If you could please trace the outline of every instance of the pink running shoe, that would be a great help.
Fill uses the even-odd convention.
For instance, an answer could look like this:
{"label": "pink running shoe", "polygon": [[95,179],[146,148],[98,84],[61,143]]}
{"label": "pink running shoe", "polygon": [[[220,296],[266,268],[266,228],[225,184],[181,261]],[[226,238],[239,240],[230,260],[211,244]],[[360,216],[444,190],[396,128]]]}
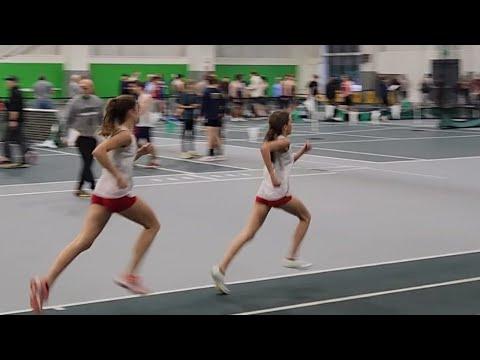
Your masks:
{"label": "pink running shoe", "polygon": [[33,312],[38,313],[42,311],[44,303],[48,300],[49,290],[48,283],[43,279],[38,278],[40,277],[36,277],[30,281],[30,304]]}
{"label": "pink running shoe", "polygon": [[141,279],[139,276],[132,274],[124,274],[114,280],[115,283],[120,286],[126,289],[135,294],[140,294],[144,295],[149,293],[151,291],[148,289],[142,284]]}
{"label": "pink running shoe", "polygon": [[156,168],[160,166],[160,165],[159,161],[155,160],[151,160],[147,166],[149,168]]}

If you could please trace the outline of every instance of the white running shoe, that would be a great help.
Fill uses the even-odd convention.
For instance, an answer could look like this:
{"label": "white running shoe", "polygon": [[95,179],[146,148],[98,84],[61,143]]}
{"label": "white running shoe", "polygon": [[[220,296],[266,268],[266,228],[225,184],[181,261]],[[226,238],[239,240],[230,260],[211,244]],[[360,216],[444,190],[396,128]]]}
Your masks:
{"label": "white running shoe", "polygon": [[193,157],[193,155],[188,152],[183,152],[180,154],[180,158],[183,159],[189,159]]}
{"label": "white running shoe", "polygon": [[224,276],[221,272],[218,265],[212,267],[211,271],[211,275],[217,289],[222,293],[226,295],[230,294],[230,290],[225,286],[224,280]]}
{"label": "white running shoe", "polygon": [[202,156],[197,152],[195,151],[189,151],[189,153],[191,156],[197,158]]}
{"label": "white running shoe", "polygon": [[297,259],[293,260],[287,259],[283,259],[283,261],[282,262],[284,267],[289,268],[300,270],[305,270],[311,267],[312,265],[312,263],[308,263],[308,262]]}
{"label": "white running shoe", "polygon": [[216,159],[216,157],[214,156],[206,156],[202,157],[198,160],[203,161],[205,161],[209,162],[217,160]]}

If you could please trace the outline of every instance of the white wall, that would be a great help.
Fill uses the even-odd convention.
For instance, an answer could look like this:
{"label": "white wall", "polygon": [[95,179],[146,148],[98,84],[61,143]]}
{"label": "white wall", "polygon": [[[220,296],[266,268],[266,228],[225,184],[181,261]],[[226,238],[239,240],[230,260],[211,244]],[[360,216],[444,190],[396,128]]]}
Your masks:
{"label": "white wall", "polygon": [[43,56],[53,56],[60,55],[60,45],[0,45],[0,58],[6,59],[18,56],[34,56],[38,55]]}
{"label": "white wall", "polygon": [[471,72],[480,73],[480,46],[476,45],[463,45],[462,48],[461,55],[460,60],[461,58],[460,71],[463,73]]}
{"label": "white wall", "polygon": [[306,86],[308,81],[312,78],[313,74],[319,74],[319,65],[322,61],[321,56],[321,45],[216,45],[216,64],[223,64],[263,65],[298,65],[297,82],[298,92],[303,93],[307,91]]}
{"label": "white wall", "polygon": [[[418,88],[424,74],[432,72],[431,61],[442,57],[442,46],[436,45],[362,45],[362,52],[371,54],[370,62],[361,66],[361,71],[375,71],[379,73],[394,74],[405,74],[410,82],[409,96],[412,101],[419,101],[420,99]],[[449,45],[449,58],[456,58],[460,59],[460,73],[473,72],[480,73],[480,45]]]}
{"label": "white wall", "polygon": [[298,57],[298,54],[303,54],[308,57],[314,57],[318,54],[317,45],[216,45],[216,51],[217,57],[226,58],[278,58],[282,59],[287,58],[294,58]]}
{"label": "white wall", "polygon": [[89,54],[92,56],[106,56],[113,57],[117,56],[140,57],[185,57],[186,47],[185,45],[89,45]]}
{"label": "white wall", "polygon": [[[402,74],[406,75],[409,82],[409,99],[415,102],[420,100],[419,85],[425,73],[429,73],[432,71],[431,66],[431,60],[440,58],[440,52],[438,46],[433,45],[365,45],[362,48],[362,52],[371,54],[370,62],[361,66],[361,71],[373,71],[384,74]],[[454,51],[451,56],[460,56],[461,51],[456,52]]]}
{"label": "white wall", "polygon": [[[300,91],[305,91],[305,85],[314,73],[319,74],[321,83],[325,82],[325,63],[322,54],[323,45],[217,45],[215,47],[214,62],[221,64],[293,64],[299,66],[298,79],[298,86]],[[424,73],[431,72],[431,60],[440,57],[439,45],[361,45],[362,53],[371,54],[369,63],[361,65],[361,71],[375,71],[381,73],[391,73],[406,74],[410,83],[410,93],[412,101],[417,101],[419,97],[417,89]],[[188,45],[88,45],[88,60],[97,62],[126,63],[130,62],[159,63],[176,63],[191,64],[188,55]],[[0,62],[68,62],[68,54],[62,53],[63,45],[0,45]],[[450,46],[452,58],[458,57],[461,61],[460,71],[480,73],[480,45],[461,45]],[[2,58],[5,53],[7,57]]]}
{"label": "white wall", "polygon": [[424,49],[422,50],[412,50],[390,51],[381,52],[377,54],[376,65],[376,71],[385,74],[405,74],[409,82],[409,99],[415,102],[421,100],[418,87],[425,73],[431,72],[431,60],[435,58],[436,56],[434,49]]}
{"label": "white wall", "polygon": [[188,59],[189,71],[196,72],[213,71],[216,60],[216,50],[215,45],[189,45],[186,49],[186,56]]}

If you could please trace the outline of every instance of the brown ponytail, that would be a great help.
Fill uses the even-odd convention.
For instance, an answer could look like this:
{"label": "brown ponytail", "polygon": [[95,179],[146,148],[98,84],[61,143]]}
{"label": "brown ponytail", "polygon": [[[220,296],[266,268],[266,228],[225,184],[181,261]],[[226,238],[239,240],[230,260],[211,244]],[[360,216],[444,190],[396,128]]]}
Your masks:
{"label": "brown ponytail", "polygon": [[[282,134],[283,127],[288,124],[290,116],[288,112],[284,111],[275,111],[270,115],[269,120],[269,128],[265,136],[264,140],[265,142],[274,141],[278,136]],[[274,162],[275,160],[273,151],[271,154],[271,161]]]}
{"label": "brown ponytail", "polygon": [[122,125],[126,120],[126,116],[128,111],[132,109],[136,106],[136,101],[134,97],[129,95],[122,95],[115,98],[109,100],[107,104],[100,134],[105,137],[113,135],[115,131],[115,127],[118,125]]}

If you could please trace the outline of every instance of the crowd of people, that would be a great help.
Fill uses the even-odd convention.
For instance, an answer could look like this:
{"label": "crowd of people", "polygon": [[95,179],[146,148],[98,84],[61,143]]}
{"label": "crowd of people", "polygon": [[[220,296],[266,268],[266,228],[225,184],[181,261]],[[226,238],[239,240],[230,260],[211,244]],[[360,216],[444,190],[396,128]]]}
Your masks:
{"label": "crowd of people", "polygon": [[[162,75],[148,75],[146,83],[139,80],[141,74],[137,72],[130,75],[125,74],[121,77],[119,95],[129,95],[135,98],[139,107],[139,121],[135,127],[136,140],[140,146],[151,142],[151,129],[156,126],[159,119],[168,120],[170,115],[182,123],[181,158],[199,158],[204,161],[214,161],[225,160],[222,144],[222,130],[223,122],[227,116],[233,121],[246,121],[245,116],[266,117],[275,109],[291,110],[295,103],[296,83],[293,75],[286,75],[273,86],[277,106],[273,108],[267,106],[266,91],[269,85],[267,79],[256,72],[251,72],[248,84],[239,73],[232,82],[226,77],[219,79],[212,71],[198,81],[187,79],[181,74],[175,75],[168,86]],[[77,147],[82,158],[82,166],[75,195],[79,197],[87,197],[91,195],[82,188],[88,183],[92,191],[96,187],[92,170],[93,159],[92,152],[98,144],[97,131],[104,115],[105,101],[96,95],[93,80],[77,74],[72,74],[68,87],[70,99],[60,113],[64,143]],[[4,157],[0,158],[0,167],[29,167],[29,162],[27,158],[30,151],[24,135],[23,98],[18,85],[20,81],[15,77],[9,77],[6,82],[10,90],[10,98],[7,102],[9,120],[4,141]],[[52,98],[53,86],[44,75],[33,86],[36,98],[35,107],[41,109],[53,109]],[[208,149],[204,157],[195,151],[195,125],[202,121],[207,135]],[[9,147],[15,143],[19,144],[23,159],[20,163],[14,160]],[[150,160],[146,167],[155,168],[159,166],[158,158],[155,148],[150,147]],[[173,111],[167,115],[167,108]]]}
{"label": "crowd of people", "polygon": [[[228,104],[232,104],[232,107],[228,106],[228,112],[232,111],[232,121],[243,121],[244,114],[260,117],[267,116],[266,105],[266,98],[271,97],[276,99],[276,104],[281,108],[289,108],[293,103],[293,99],[296,94],[296,84],[294,75],[288,74],[281,78],[276,78],[275,82],[272,86],[271,96],[269,96],[269,91],[270,85],[267,78],[254,71],[251,72],[247,81],[242,74],[237,74],[232,80],[228,77],[217,78],[214,72],[207,73],[201,80],[186,79],[182,74],[175,75],[168,86],[162,74],[153,74],[147,75],[147,80],[145,83],[145,92],[152,97],[154,105],[154,110],[163,113],[165,112],[167,101],[172,98],[179,99],[182,93],[186,92],[187,82],[197,96],[202,97],[208,85],[208,79],[213,77],[217,80],[215,86],[219,91]],[[120,80],[120,89],[119,94],[130,94],[132,85],[139,80],[139,73],[134,73],[130,75],[124,73]]]}
{"label": "crowd of people", "polygon": [[[238,74],[232,79],[225,77],[217,77],[214,72],[208,72],[199,80],[187,79],[181,74],[172,75],[172,79],[168,84],[163,74],[148,74],[146,83],[140,80],[141,74],[137,72],[122,75],[120,80],[119,95],[133,95],[139,104],[140,120],[134,129],[139,144],[151,143],[151,130],[159,120],[169,121],[169,119],[179,120],[182,127],[181,134],[181,158],[200,158],[205,161],[225,160],[222,144],[222,125],[225,120],[236,121],[246,121],[247,117],[266,118],[275,110],[286,110],[290,112],[297,106],[297,84],[294,75],[288,74],[278,79],[270,86],[268,79],[253,70],[246,79],[243,74]],[[92,157],[91,152],[97,144],[94,133],[101,122],[105,104],[103,100],[95,94],[93,81],[84,76],[72,74],[68,86],[68,95],[70,99],[62,113],[63,123],[67,129],[73,129],[76,135],[75,141],[69,143],[78,147],[84,161],[84,165],[76,194],[81,197],[86,195],[82,188],[84,183],[90,183],[91,189],[95,186],[91,172]],[[7,85],[10,90],[10,99],[6,103],[9,116],[4,136],[3,155],[0,159],[0,167],[27,167],[30,150],[25,139],[23,128],[23,112],[24,104],[18,80],[14,75],[7,78]],[[408,97],[409,83],[406,75],[392,76],[380,76],[376,78],[375,93],[380,105],[390,106]],[[353,104],[354,83],[348,75],[340,77],[331,77],[325,86],[324,92],[328,105],[342,105],[348,110]],[[480,103],[480,76],[465,75],[461,77],[455,89],[460,103],[467,104]],[[43,74],[33,86],[35,98],[35,107],[39,109],[53,109],[52,95],[55,88]],[[427,73],[418,87],[422,97],[422,103],[433,103],[432,94],[438,84],[434,83],[432,75]],[[202,157],[195,149],[195,124],[203,123],[207,135],[208,151]],[[316,98],[321,93],[318,75],[314,75],[307,85],[309,98]],[[22,154],[22,162],[13,163],[10,148],[13,143],[19,144]],[[149,162],[146,166],[154,168],[159,166],[158,156],[152,147]],[[389,96],[393,92],[395,96]]]}

